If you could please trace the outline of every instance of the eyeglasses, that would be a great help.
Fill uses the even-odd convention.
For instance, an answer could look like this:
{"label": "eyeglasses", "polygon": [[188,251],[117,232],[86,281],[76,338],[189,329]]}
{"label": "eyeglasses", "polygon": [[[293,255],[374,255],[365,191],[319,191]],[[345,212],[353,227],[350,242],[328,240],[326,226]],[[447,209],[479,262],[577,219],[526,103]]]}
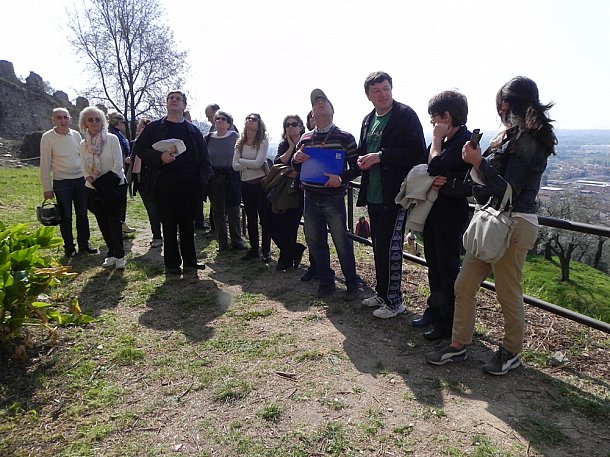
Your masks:
{"label": "eyeglasses", "polygon": [[216,118],[215,116],[215,121],[221,121],[226,122],[227,120],[227,118],[223,116],[217,116]]}
{"label": "eyeglasses", "polygon": [[301,125],[297,122],[288,122],[284,123],[284,125],[285,128],[292,127],[298,127]]}
{"label": "eyeglasses", "polygon": [[246,121],[258,122],[260,120],[256,117],[248,117],[247,116]]}
{"label": "eyeglasses", "polygon": [[64,115],[57,115],[59,116],[54,116],[55,119],[60,120],[66,120],[70,119],[70,116]]}
{"label": "eyeglasses", "polygon": [[89,118],[88,117],[87,122],[101,122],[101,119],[98,117],[94,117],[96,118]]}

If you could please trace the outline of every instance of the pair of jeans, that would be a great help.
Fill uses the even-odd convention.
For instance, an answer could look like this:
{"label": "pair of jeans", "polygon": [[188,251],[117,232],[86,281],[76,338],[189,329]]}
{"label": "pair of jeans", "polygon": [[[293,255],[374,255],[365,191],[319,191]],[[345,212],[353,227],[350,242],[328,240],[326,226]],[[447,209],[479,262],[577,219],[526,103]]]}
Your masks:
{"label": "pair of jeans", "polygon": [[146,192],[140,192],[141,197],[147,213],[152,234],[153,239],[158,240],[162,239],[161,221],[158,212],[157,207],[154,196]]}
{"label": "pair of jeans", "polygon": [[456,298],[452,336],[452,341],[465,345],[472,343],[475,323],[476,303],[476,295],[481,283],[493,271],[496,289],[497,299],[501,306],[504,319],[504,328],[503,347],[508,351],[514,353],[520,353],[523,347],[524,331],[524,308],[522,286],[522,280],[523,268],[528,251],[534,246],[538,231],[538,227],[520,218],[516,218],[509,245],[503,257],[496,264],[490,264],[479,260],[467,252],[460,271],[455,283],[455,294]]}
{"label": "pair of jeans", "polygon": [[402,273],[402,251],[406,218],[406,210],[395,204],[389,205],[369,203],[367,208],[369,213],[375,265],[376,283],[375,289],[378,296],[382,298],[387,305],[392,308],[398,308],[403,302],[401,289]]}
{"label": "pair of jeans", "polygon": [[320,286],[329,286],[335,283],[335,274],[330,265],[330,256],[327,227],[335,246],[345,280],[348,289],[356,289],[360,284],[360,279],[356,273],[353,245],[352,239],[348,237],[346,220],[345,197],[344,192],[336,194],[328,194],[318,193],[306,190],[304,201],[304,227],[306,241],[311,255],[315,263],[316,276],[320,281]]}
{"label": "pair of jeans", "polygon": [[72,208],[74,205],[74,212],[76,219],[76,223],[77,241],[79,249],[87,248],[90,237],[90,228],[87,214],[88,208],[88,194],[85,185],[85,179],[81,177],[82,178],[57,180],[53,180],[53,188],[61,214],[60,230],[64,243],[64,249],[67,251],[73,251],[75,247],[72,229]]}
{"label": "pair of jeans", "polygon": [[[270,205],[266,198],[266,194],[260,182],[254,183],[246,182],[242,182],[242,199],[246,216],[248,235],[252,251],[258,251],[261,245],[263,256],[268,256],[270,252],[271,236],[268,227],[268,214],[270,211]],[[258,230],[259,220],[262,230],[261,239],[261,243],[259,246],[259,228]]]}
{"label": "pair of jeans", "polygon": [[[210,203],[213,223],[217,234],[218,244],[220,249],[227,249],[229,245],[229,237],[230,237],[232,247],[243,247],[243,242],[240,230],[241,226],[240,219],[240,209],[239,205],[233,206],[227,206],[227,178],[223,173],[211,175],[208,185],[208,196]],[[228,221],[229,236],[227,236],[227,219]]]}

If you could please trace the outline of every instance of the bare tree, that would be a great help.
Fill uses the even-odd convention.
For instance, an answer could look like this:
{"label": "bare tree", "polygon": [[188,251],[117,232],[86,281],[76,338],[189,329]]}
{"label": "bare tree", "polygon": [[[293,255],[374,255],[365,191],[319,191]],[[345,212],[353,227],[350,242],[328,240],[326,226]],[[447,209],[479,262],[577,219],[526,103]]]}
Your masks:
{"label": "bare tree", "polygon": [[144,2],[137,0],[92,0],[87,4],[83,3],[83,10],[75,12],[68,10],[69,20],[68,26],[74,34],[71,43],[78,53],[88,57],[87,66],[96,77],[95,82],[90,89],[92,95],[122,113],[129,121],[128,138],[135,138],[136,118],[144,113],[152,117],[158,116],[165,105],[165,96],[169,91],[182,86],[184,73],[187,69],[186,60],[187,52],[178,50],[172,31],[168,29],[164,16],[164,11],[157,0],[148,0]]}

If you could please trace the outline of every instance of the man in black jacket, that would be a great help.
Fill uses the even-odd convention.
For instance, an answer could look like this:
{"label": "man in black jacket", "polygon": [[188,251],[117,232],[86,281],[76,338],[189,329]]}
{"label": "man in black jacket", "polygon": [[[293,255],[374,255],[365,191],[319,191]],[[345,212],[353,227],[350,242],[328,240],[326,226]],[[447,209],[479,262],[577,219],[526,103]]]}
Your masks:
{"label": "man in black jacket", "polygon": [[363,300],[364,305],[378,308],[372,313],[376,317],[386,319],[402,313],[406,310],[401,291],[402,267],[402,249],[406,216],[406,211],[394,202],[402,183],[413,166],[424,162],[426,149],[422,126],[414,110],[408,106],[393,100],[392,93],[392,79],[386,72],[374,72],[367,77],[364,84],[365,92],[375,109],[365,117],[362,125],[358,151],[358,166],[363,172],[357,206],[367,206],[370,220],[376,275],[376,295]]}
{"label": "man in black jacket", "polygon": [[[135,144],[135,152],[156,176],[155,191],[155,199],[163,227],[164,245],[164,260],[166,271],[172,274],[181,274],[181,265],[185,269],[204,269],[205,265],[197,263],[194,239],[193,221],[197,207],[203,196],[212,170],[206,145],[200,131],[192,124],[184,119],[184,112],[186,108],[186,95],[179,91],[171,91],[167,97],[167,116],[152,122],[145,127]],[[186,148],[178,150],[175,144],[168,147],[154,146],[158,141],[169,140],[181,140]],[[178,247],[178,229],[180,233],[180,247]]]}

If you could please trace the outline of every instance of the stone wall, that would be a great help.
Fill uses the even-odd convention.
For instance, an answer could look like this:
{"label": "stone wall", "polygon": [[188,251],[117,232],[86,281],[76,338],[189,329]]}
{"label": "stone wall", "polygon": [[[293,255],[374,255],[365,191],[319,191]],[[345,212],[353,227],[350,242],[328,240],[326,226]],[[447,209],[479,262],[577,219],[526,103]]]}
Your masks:
{"label": "stone wall", "polygon": [[68,109],[73,119],[72,128],[76,127],[79,113],[84,107],[89,106],[89,101],[82,97],[77,98],[76,105],[71,103],[66,93],[58,90],[51,95],[45,92],[49,87],[37,73],[31,72],[24,83],[17,78],[12,63],[5,60],[0,60],[0,137],[15,140],[22,140],[26,134],[38,131],[46,131],[52,127],[50,119],[52,110],[57,107],[64,107]]}

